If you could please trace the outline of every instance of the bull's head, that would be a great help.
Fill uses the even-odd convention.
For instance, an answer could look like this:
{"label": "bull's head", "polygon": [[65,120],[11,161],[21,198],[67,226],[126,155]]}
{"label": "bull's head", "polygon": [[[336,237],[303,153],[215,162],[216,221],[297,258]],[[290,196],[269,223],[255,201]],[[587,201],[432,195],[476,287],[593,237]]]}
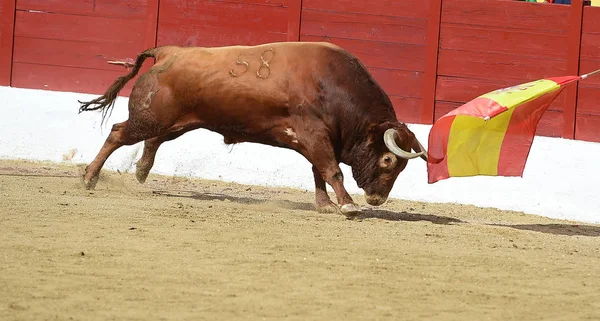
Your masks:
{"label": "bull's head", "polygon": [[[359,187],[365,191],[366,200],[369,205],[378,206],[385,202],[398,176],[406,167],[408,160],[420,157],[427,161],[426,151],[425,149],[406,125],[399,123],[383,123],[385,124],[373,125],[369,128],[367,141],[357,153],[358,159],[352,167],[353,175]],[[413,149],[415,153],[411,152]]]}

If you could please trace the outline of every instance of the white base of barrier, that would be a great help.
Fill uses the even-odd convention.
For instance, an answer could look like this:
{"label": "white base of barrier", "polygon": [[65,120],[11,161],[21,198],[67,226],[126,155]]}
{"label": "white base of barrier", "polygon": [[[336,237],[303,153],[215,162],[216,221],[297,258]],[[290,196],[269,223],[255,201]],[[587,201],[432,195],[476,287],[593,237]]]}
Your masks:
{"label": "white base of barrier", "polygon": [[[433,202],[451,202],[518,211],[554,218],[600,223],[599,173],[597,169],[600,156],[600,144],[547,137],[535,137],[523,178],[486,177],[453,178],[433,184],[427,184],[426,163],[419,159],[410,161],[405,171],[401,173],[390,195],[394,198]],[[119,97],[112,115],[105,126],[100,128],[100,114],[95,112],[78,113],[78,100],[90,100],[98,95],[0,87],[0,158],[14,158],[63,162],[63,156],[76,152],[71,162],[88,163],[93,159],[103,143],[113,123],[127,119],[127,98]],[[221,135],[205,130],[196,130],[161,146],[152,173],[196,177],[267,186],[284,186],[314,190],[311,166],[301,155],[289,150],[245,142],[231,147],[224,144]],[[108,160],[105,169],[135,170],[135,163],[142,153],[141,144],[119,148]],[[342,165],[346,187],[350,193],[362,193],[353,179],[349,167]],[[408,125],[427,148],[427,138],[431,125]]]}

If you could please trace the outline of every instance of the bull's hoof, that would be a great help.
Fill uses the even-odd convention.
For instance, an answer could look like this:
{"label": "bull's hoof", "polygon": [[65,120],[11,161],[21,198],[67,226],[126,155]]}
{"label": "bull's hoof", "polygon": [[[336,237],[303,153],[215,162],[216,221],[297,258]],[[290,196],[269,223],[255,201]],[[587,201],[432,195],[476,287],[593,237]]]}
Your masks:
{"label": "bull's hoof", "polygon": [[137,180],[140,184],[144,184],[149,174],[149,171],[144,170],[140,170],[139,168],[137,169],[136,170],[136,178]]}
{"label": "bull's hoof", "polygon": [[329,203],[321,204],[323,205],[318,204],[316,205],[316,209],[318,213],[325,214],[334,214],[339,212],[338,207],[333,202],[329,201]]}
{"label": "bull's hoof", "polygon": [[84,185],[86,190],[94,190],[98,181],[98,177],[93,177],[95,178],[89,179],[89,180],[84,178]]}
{"label": "bull's hoof", "polygon": [[362,211],[359,206],[355,204],[350,203],[342,206],[340,210],[341,210],[342,214],[346,215],[347,216],[355,216],[361,213]]}

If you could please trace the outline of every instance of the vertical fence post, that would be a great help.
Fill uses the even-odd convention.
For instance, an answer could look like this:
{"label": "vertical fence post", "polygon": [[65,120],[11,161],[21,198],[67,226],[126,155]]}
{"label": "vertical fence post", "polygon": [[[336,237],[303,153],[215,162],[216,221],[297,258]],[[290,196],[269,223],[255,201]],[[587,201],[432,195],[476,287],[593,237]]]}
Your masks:
{"label": "vertical fence post", "polygon": [[159,4],[159,0],[147,0],[147,22],[144,43],[145,49],[155,47],[157,44],[158,26]]}
{"label": "vertical fence post", "polygon": [[[567,68],[567,74],[574,75],[578,75],[580,71],[580,55],[583,13],[584,0],[573,0],[571,3],[567,45],[568,45]],[[575,84],[565,89],[566,93],[565,104],[563,115],[563,129],[562,138],[574,139],[575,129],[576,114],[578,95],[578,84]]]}
{"label": "vertical fence post", "polygon": [[0,0],[0,86],[8,86],[11,84],[12,62],[13,56],[14,34],[16,7],[16,0]]}
{"label": "vertical fence post", "polygon": [[288,0],[288,24],[287,41],[299,41],[300,39],[301,16],[302,10],[302,0]]}
{"label": "vertical fence post", "polygon": [[425,67],[423,81],[424,81],[423,92],[423,101],[421,117],[421,123],[426,124],[433,124],[434,120],[434,116],[437,76],[439,46],[439,40],[441,24],[442,0],[430,0],[426,40],[425,55]]}

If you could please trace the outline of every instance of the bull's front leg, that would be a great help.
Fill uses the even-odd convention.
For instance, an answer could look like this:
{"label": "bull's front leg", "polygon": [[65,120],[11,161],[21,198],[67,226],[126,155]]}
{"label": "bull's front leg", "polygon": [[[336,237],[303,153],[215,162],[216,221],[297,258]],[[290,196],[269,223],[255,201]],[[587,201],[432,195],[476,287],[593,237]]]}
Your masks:
{"label": "bull's front leg", "polygon": [[[323,180],[329,184],[333,189],[336,195],[337,201],[340,206],[340,211],[345,215],[350,216],[355,215],[361,212],[361,210],[359,206],[355,204],[353,200],[346,190],[343,183],[343,174],[337,163],[332,164],[324,164],[320,167],[316,165],[317,170],[320,174]],[[317,207],[321,191],[325,194],[320,197],[327,197],[326,198],[329,202],[329,198],[326,192],[324,186],[321,189],[317,184],[316,193],[317,203]],[[316,177],[314,181],[318,184]],[[324,202],[323,198],[320,200]]]}
{"label": "bull's front leg", "polygon": [[361,210],[359,206],[355,204],[353,200],[346,190],[343,183],[343,174],[336,159],[335,158],[333,148],[327,139],[317,139],[310,149],[307,150],[306,155],[308,159],[313,165],[313,172],[315,179],[316,191],[316,205],[318,210],[321,209],[331,208],[331,202],[327,193],[324,181],[332,187],[336,195],[337,201],[340,207],[340,211],[347,216],[358,214]]}
{"label": "bull's front leg", "polygon": [[320,213],[337,213],[338,209],[336,205],[330,199],[326,189],[326,183],[321,174],[314,165],[312,167],[315,183],[315,198],[316,210]]}

